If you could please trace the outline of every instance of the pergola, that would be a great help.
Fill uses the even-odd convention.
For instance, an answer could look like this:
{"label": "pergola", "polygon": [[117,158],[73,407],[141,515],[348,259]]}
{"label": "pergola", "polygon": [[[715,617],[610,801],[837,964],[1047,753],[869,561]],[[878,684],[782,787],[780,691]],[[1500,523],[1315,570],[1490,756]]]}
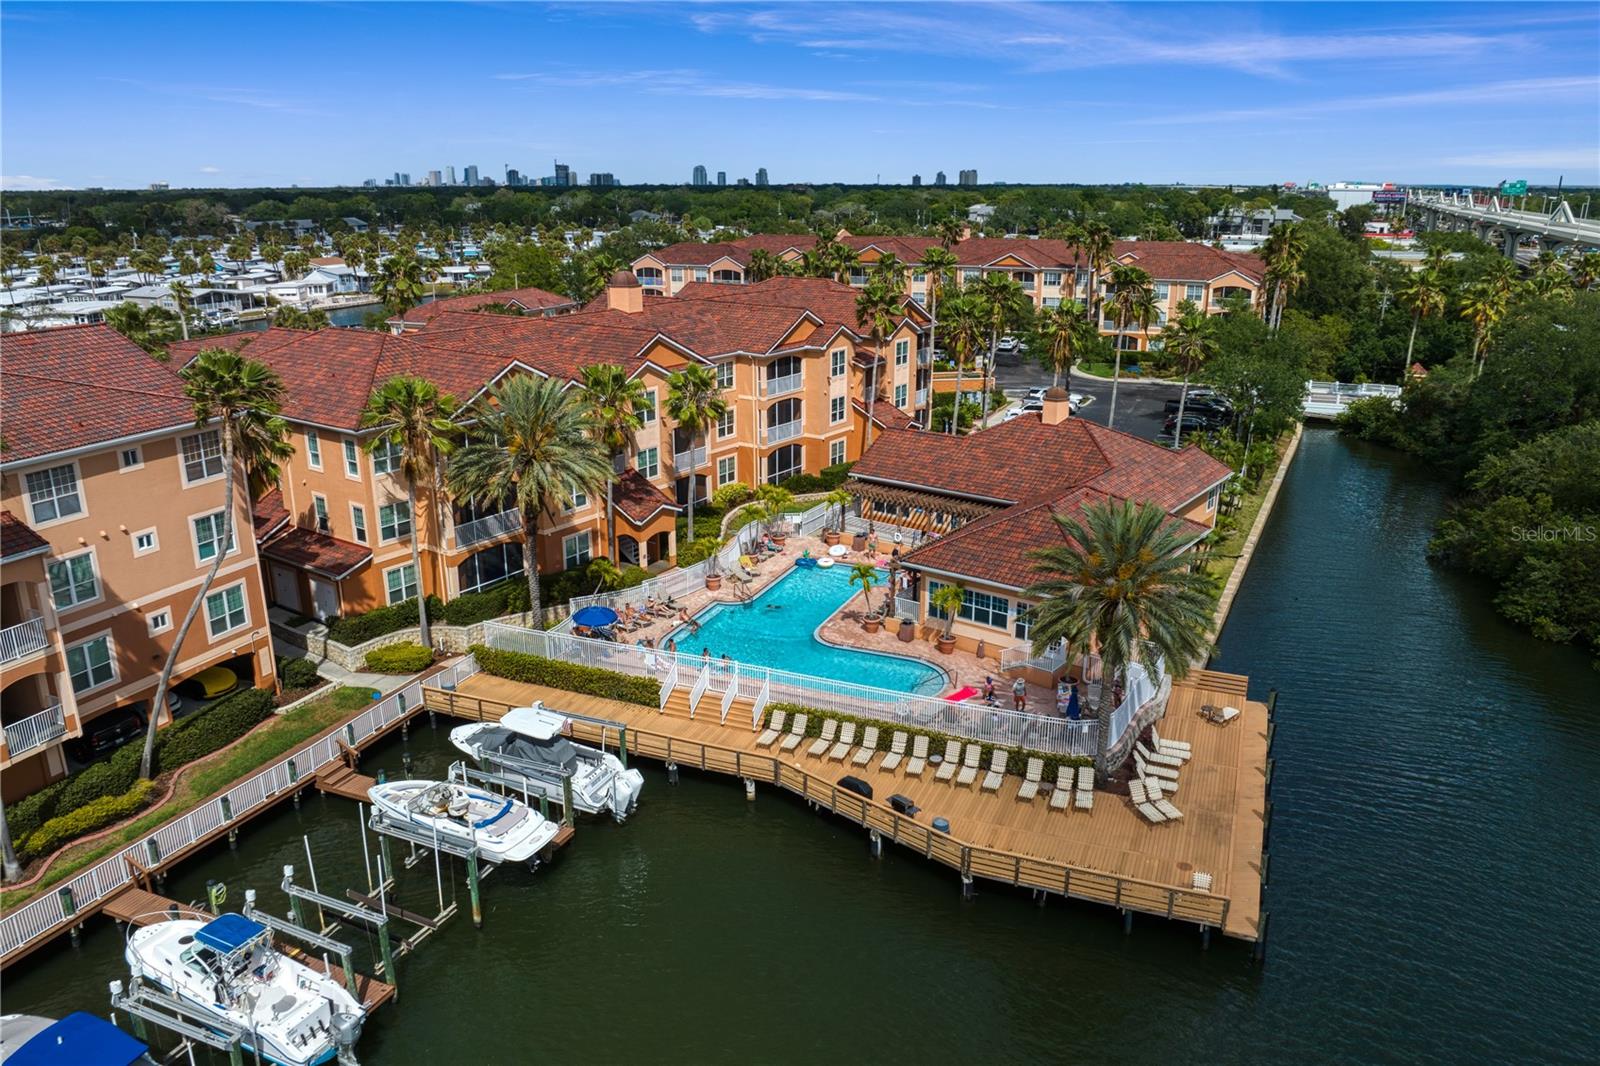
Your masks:
{"label": "pergola", "polygon": [[935,493],[879,484],[851,478],[843,486],[858,502],[863,517],[891,524],[932,533],[948,533],[969,522],[999,510],[998,506]]}

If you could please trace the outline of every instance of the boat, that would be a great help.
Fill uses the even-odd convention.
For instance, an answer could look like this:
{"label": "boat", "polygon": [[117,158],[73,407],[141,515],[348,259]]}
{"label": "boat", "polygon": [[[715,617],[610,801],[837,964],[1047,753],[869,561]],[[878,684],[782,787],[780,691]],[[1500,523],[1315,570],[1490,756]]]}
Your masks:
{"label": "boat", "polygon": [[154,923],[130,932],[125,955],[134,978],[154,983],[201,1014],[215,1018],[217,1030],[226,1035],[240,1034],[244,1048],[279,1066],[312,1066],[334,1059],[340,1048],[355,1044],[366,1009],[338,981],[281,953],[272,944],[269,928],[240,914],[229,913],[207,920],[180,917]]}
{"label": "boat", "polygon": [[538,702],[508,711],[498,723],[475,723],[452,728],[449,739],[457,748],[533,794],[558,802],[563,800],[562,777],[570,777],[575,809],[592,814],[609,813],[620,822],[636,807],[644,779],[641,771],[627,769],[618,757],[601,749],[574,742],[566,734],[568,718]]}
{"label": "boat", "polygon": [[59,1021],[35,1015],[11,1014],[0,1016],[0,1063],[9,1066],[132,1066],[138,1064],[154,1065],[145,1045],[102,1018],[82,1011],[71,1013]]}
{"label": "boat", "polygon": [[522,802],[470,785],[450,781],[408,780],[376,784],[369,791],[369,799],[385,818],[408,823],[457,846],[476,847],[480,856],[490,863],[536,861],[538,854],[554,840],[559,827]]}

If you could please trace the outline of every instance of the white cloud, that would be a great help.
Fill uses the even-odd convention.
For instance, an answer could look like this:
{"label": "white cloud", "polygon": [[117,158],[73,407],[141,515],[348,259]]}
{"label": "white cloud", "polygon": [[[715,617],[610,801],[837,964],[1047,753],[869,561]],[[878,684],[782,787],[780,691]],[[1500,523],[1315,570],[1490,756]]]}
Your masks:
{"label": "white cloud", "polygon": [[0,175],[0,188],[22,191],[27,190],[47,190],[58,189],[67,187],[60,179],[27,175]]}
{"label": "white cloud", "polygon": [[222,173],[222,169],[216,166],[210,165],[206,165],[199,168],[199,172],[205,174],[218,174]]}
{"label": "white cloud", "polygon": [[1600,77],[1580,76],[1512,80],[1414,92],[1330,98],[1272,107],[1234,109],[1209,112],[1178,112],[1131,120],[1131,124],[1190,126],[1209,123],[1301,118],[1323,114],[1366,111],[1395,114],[1401,109],[1465,103],[1493,104],[1515,102],[1520,106],[1533,100],[1593,96],[1600,87]]}

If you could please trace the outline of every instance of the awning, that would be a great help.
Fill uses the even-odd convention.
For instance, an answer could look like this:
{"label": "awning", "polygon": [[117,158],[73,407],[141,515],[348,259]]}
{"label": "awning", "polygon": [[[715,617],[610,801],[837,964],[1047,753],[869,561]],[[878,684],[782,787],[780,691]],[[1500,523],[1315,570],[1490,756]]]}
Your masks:
{"label": "awning", "polygon": [[879,484],[852,478],[845,481],[844,488],[856,498],[870,505],[884,521],[916,529],[945,530],[985,516],[999,510],[998,506],[940,494]]}
{"label": "awning", "polygon": [[293,527],[260,549],[262,555],[272,560],[284,563],[336,580],[341,580],[372,560],[372,552],[366,546],[346,541],[303,527]]}

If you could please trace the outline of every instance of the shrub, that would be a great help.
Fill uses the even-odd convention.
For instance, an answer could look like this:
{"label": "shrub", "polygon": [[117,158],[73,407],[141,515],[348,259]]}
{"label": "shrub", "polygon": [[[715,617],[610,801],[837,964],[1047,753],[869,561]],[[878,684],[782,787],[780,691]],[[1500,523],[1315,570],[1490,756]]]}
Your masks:
{"label": "shrub", "polygon": [[89,765],[77,774],[65,779],[56,811],[68,812],[104,797],[119,795],[131,788],[138,778],[139,763],[142,756],[142,743],[131,742],[105,758]]}
{"label": "shrub", "polygon": [[749,500],[754,496],[754,491],[747,484],[735,482],[722,486],[714,491],[711,498],[713,507],[723,512]]}
{"label": "shrub", "polygon": [[30,858],[47,854],[66,842],[122,820],[146,806],[153,797],[157,787],[153,781],[139,781],[123,793],[99,797],[48,821],[29,833],[17,847],[19,857]]}
{"label": "shrub", "polygon": [[278,658],[278,677],[285,690],[300,690],[312,688],[321,683],[321,678],[317,671],[317,664],[308,657]]}
{"label": "shrub", "polygon": [[631,676],[604,669],[515,652],[475,645],[470,649],[484,673],[525,683],[549,686],[577,693],[605,697],[649,707],[658,707],[660,703],[660,686],[656,678]]}
{"label": "shrub", "polygon": [[677,561],[678,567],[687,567],[698,563],[709,557],[718,551],[720,547],[720,539],[714,536],[698,538],[686,544],[680,543]]}
{"label": "shrub", "polygon": [[426,668],[433,660],[433,651],[416,643],[402,643],[375,649],[365,656],[365,668],[369,671],[387,674],[414,674]]}
{"label": "shrub", "polygon": [[171,770],[209,754],[233,742],[273,714],[274,704],[272,693],[251,687],[217,701],[202,711],[163,730],[157,735],[155,772],[159,773]]}
{"label": "shrub", "polygon": [[[586,567],[579,567],[550,574],[541,574],[540,579],[541,602],[545,606],[565,603],[575,596],[592,594],[600,582],[590,575]],[[527,606],[525,602],[521,609],[526,610]]]}
{"label": "shrub", "polygon": [[629,565],[622,570],[618,587],[622,589],[635,587],[641,584],[650,577],[649,570],[637,565]]}
{"label": "shrub", "polygon": [[[419,619],[416,600],[411,599],[401,603],[352,616],[336,618],[328,624],[329,638],[348,647],[406,628],[418,625]],[[438,619],[444,616],[446,606],[438,597],[429,595],[426,600],[430,619]]]}
{"label": "shrub", "polygon": [[[508,579],[478,591],[460,595],[445,605],[438,615],[430,614],[430,618],[451,625],[465,626],[495,618],[526,609],[527,594],[525,582],[520,577]],[[515,608],[509,604],[514,596],[523,605]]]}

